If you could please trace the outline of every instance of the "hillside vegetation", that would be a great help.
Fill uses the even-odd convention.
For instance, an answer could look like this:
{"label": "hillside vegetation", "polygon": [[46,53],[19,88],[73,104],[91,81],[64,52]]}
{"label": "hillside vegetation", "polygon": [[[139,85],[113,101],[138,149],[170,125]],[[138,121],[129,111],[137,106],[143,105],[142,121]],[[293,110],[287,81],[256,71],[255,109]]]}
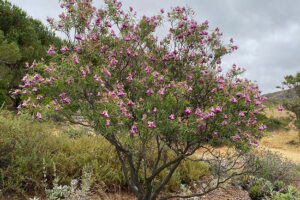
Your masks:
{"label": "hillside vegetation", "polygon": [[44,25],[43,25],[41,21],[34,19],[27,15],[27,13],[18,7],[5,0],[0,0],[0,107],[4,102],[8,103],[13,99],[17,105],[17,100],[11,98],[10,90],[18,88],[22,78],[25,74],[26,66],[27,68],[32,67],[32,62],[47,58],[46,50],[48,49],[50,44],[58,47],[62,45],[62,40],[59,38]]}
{"label": "hillside vegetation", "polygon": [[[43,123],[37,122],[33,122],[30,116],[19,117],[14,113],[6,111],[0,111],[0,194],[5,196],[9,194],[21,199],[26,199],[33,194],[39,196],[44,193],[45,184],[51,187],[54,177],[53,165],[55,164],[56,168],[56,173],[59,178],[59,184],[65,185],[70,183],[74,179],[80,179],[83,167],[88,166],[93,170],[92,186],[106,192],[119,190],[121,188],[126,189],[127,185],[121,170],[121,166],[116,156],[114,148],[100,136],[90,135],[88,130],[63,124],[51,122]],[[180,182],[189,184],[203,176],[209,174],[208,167],[205,163],[194,162],[186,160],[178,169],[167,186],[167,190],[172,191],[180,190]]]}
{"label": "hillside vegetation", "polygon": [[293,89],[289,89],[285,90],[272,93],[270,93],[263,95],[267,97],[269,101],[276,103],[281,103],[285,101],[291,101],[296,99],[297,98],[296,91]]}

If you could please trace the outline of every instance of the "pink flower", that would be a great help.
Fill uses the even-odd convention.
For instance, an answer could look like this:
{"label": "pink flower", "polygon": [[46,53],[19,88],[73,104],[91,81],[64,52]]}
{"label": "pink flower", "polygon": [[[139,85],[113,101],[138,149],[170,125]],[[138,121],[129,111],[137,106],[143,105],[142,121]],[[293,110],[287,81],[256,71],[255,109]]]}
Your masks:
{"label": "pink flower", "polygon": [[226,121],[224,121],[220,124],[223,126],[227,126],[228,124],[228,122]]}
{"label": "pink flower", "polygon": [[215,113],[219,113],[223,111],[222,110],[220,107],[218,107],[215,109]]}
{"label": "pink flower", "polygon": [[261,102],[259,101],[255,101],[255,105],[257,106],[261,104]]}
{"label": "pink flower", "polygon": [[13,92],[14,95],[18,95],[19,94],[21,90],[18,89]]}
{"label": "pink flower", "polygon": [[110,120],[107,120],[106,123],[106,127],[109,127],[110,125]]}
{"label": "pink flower", "polygon": [[159,95],[164,95],[165,93],[165,88],[161,88],[158,92]]}
{"label": "pink flower", "polygon": [[172,121],[175,120],[174,115],[175,114],[171,114],[168,118]]}
{"label": "pink flower", "polygon": [[133,124],[131,128],[130,134],[131,136],[139,132],[138,131],[136,124]]}
{"label": "pink flower", "polygon": [[213,136],[216,137],[218,137],[218,133],[217,132],[213,132]]}
{"label": "pink flower", "polygon": [[48,55],[52,55],[56,53],[57,52],[55,52],[53,47],[50,47],[47,52]]}
{"label": "pink flower", "polygon": [[262,100],[262,101],[266,101],[268,98],[264,96]]}
{"label": "pink flower", "polygon": [[184,112],[185,114],[190,115],[192,112],[191,108],[189,107],[187,107]]}
{"label": "pink flower", "polygon": [[38,91],[37,88],[33,88],[32,91],[33,92],[37,93],[36,92]]}
{"label": "pink flower", "polygon": [[27,107],[28,106],[27,102],[24,101],[22,104],[23,107]]}
{"label": "pink flower", "polygon": [[78,56],[75,55],[73,59],[74,59],[74,63],[77,64],[79,64],[79,61]]}
{"label": "pink flower", "polygon": [[212,118],[216,115],[214,114],[216,113],[212,112],[208,115]]}
{"label": "pink flower", "polygon": [[126,52],[128,56],[132,56],[131,52],[128,48]]}
{"label": "pink flower", "polygon": [[158,114],[156,113],[158,112],[156,106],[153,111],[154,114]]}
{"label": "pink flower", "polygon": [[106,27],[107,27],[111,28],[112,26],[110,22],[105,22]]}
{"label": "pink flower", "polygon": [[36,115],[36,118],[41,119],[42,119],[42,117],[41,113],[38,112]]}
{"label": "pink flower", "polygon": [[17,114],[19,117],[21,114],[21,112],[19,110]]}
{"label": "pink flower", "polygon": [[123,92],[119,92],[118,91],[117,96],[121,97],[125,96],[125,93]]}
{"label": "pink flower", "polygon": [[133,80],[132,75],[130,73],[126,79],[128,82],[132,82]]}
{"label": "pink flower", "polygon": [[146,114],[143,114],[142,119],[144,122],[146,120],[147,116]]}
{"label": "pink flower", "polygon": [[103,117],[106,119],[110,118],[109,117],[108,112],[106,110],[102,112],[101,115]]}
{"label": "pink flower", "polygon": [[77,52],[78,51],[80,50],[80,47],[78,46],[74,46],[73,50]]}
{"label": "pink flower", "polygon": [[23,87],[25,88],[29,88],[30,86],[30,84],[29,83],[25,83]]}
{"label": "pink flower", "polygon": [[22,82],[26,83],[27,82],[27,78],[29,77],[25,76],[22,78]]}
{"label": "pink flower", "polygon": [[65,46],[61,48],[60,51],[64,53],[69,51],[69,48]]}
{"label": "pink flower", "polygon": [[219,85],[218,88],[218,90],[222,91],[224,89],[224,85]]}
{"label": "pink flower", "polygon": [[126,104],[129,106],[133,106],[135,104],[131,101],[130,101]]}
{"label": "pink flower", "polygon": [[99,17],[98,16],[95,20],[96,25],[99,26],[101,22],[101,18]]}
{"label": "pink flower", "polygon": [[70,104],[71,100],[72,99],[66,98],[62,100],[64,101],[63,102],[67,104]]}
{"label": "pink flower", "polygon": [[52,23],[54,19],[47,16],[47,22]]}
{"label": "pink flower", "polygon": [[255,115],[257,115],[259,113],[258,110],[254,110],[253,113]]}
{"label": "pink flower", "polygon": [[203,119],[207,119],[210,118],[210,113],[205,113],[205,116],[204,114]]}
{"label": "pink flower", "polygon": [[245,116],[244,112],[240,112],[239,115],[241,118],[244,118]]}
{"label": "pink flower", "polygon": [[234,138],[236,141],[240,140],[242,138],[238,135],[235,135]]}
{"label": "pink flower", "polygon": [[280,106],[278,107],[278,111],[283,111],[284,109],[284,107]]}
{"label": "pink flower", "polygon": [[34,77],[35,80],[39,80],[39,75],[37,74],[35,74]]}
{"label": "pink flower", "polygon": [[152,129],[156,127],[155,123],[150,121],[148,121],[147,124],[148,124],[148,128]]}
{"label": "pink flower", "polygon": [[108,77],[111,77],[111,74],[107,69],[106,74]]}
{"label": "pink flower", "polygon": [[237,101],[233,96],[230,100],[230,102],[235,104],[236,102],[237,104]]}
{"label": "pink flower", "polygon": [[97,75],[93,75],[95,76],[93,77],[95,82],[98,82],[99,80],[98,76]]}
{"label": "pink flower", "polygon": [[151,88],[147,90],[146,93],[147,95],[151,96],[154,92]]}
{"label": "pink flower", "polygon": [[82,40],[82,37],[79,35],[75,35],[75,39],[80,40]]}
{"label": "pink flower", "polygon": [[202,110],[201,112],[200,108],[197,108],[195,112],[195,115],[199,117],[202,116]]}

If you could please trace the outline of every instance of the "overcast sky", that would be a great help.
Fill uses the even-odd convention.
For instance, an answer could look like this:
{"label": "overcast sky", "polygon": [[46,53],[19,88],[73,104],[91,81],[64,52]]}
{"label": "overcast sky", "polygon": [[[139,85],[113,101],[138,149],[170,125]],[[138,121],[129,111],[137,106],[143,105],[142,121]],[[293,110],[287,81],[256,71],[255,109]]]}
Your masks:
{"label": "overcast sky", "polygon": [[[279,86],[285,75],[294,74],[300,71],[300,0],[123,0],[123,5],[126,9],[131,5],[138,13],[138,15],[153,15],[159,12],[162,7],[166,10],[172,7],[178,6],[188,6],[194,9],[197,21],[201,22],[208,20],[212,30],[216,27],[220,28],[224,35],[224,41],[226,42],[232,37],[239,48],[236,52],[228,56],[224,57],[223,64],[224,68],[228,68],[234,64],[241,67],[246,68],[245,77],[257,82],[264,93],[277,91],[276,86]],[[46,18],[47,16],[56,18],[61,11],[57,0],[9,0],[9,1],[25,10],[29,15],[40,20],[46,24]],[[103,4],[103,0],[94,0],[95,5],[100,8]]]}

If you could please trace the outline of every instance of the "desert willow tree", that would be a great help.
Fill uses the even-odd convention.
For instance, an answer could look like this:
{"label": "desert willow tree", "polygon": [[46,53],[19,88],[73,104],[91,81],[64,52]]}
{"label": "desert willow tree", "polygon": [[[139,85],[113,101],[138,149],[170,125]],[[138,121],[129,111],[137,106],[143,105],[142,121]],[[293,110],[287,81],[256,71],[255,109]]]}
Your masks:
{"label": "desert willow tree", "polygon": [[[243,173],[247,161],[242,156],[249,146],[255,146],[265,128],[256,117],[263,108],[263,99],[257,85],[237,77],[243,71],[235,66],[227,73],[222,73],[221,64],[221,57],[237,49],[232,40],[228,45],[223,45],[220,39],[221,35],[218,28],[210,32],[208,22],[198,23],[193,18],[193,12],[190,8],[177,7],[166,13],[163,9],[157,16],[138,18],[132,8],[127,11],[122,10],[122,3],[115,0],[106,0],[104,9],[96,9],[90,0],[61,0],[61,7],[65,12],[59,15],[60,19],[57,23],[53,19],[47,18],[54,30],[66,33],[69,43],[60,49],[51,46],[48,51],[52,58],[47,62],[37,63],[28,69],[28,73],[23,79],[22,89],[14,92],[22,94],[24,102],[19,108],[19,115],[28,111],[38,120],[46,120],[52,113],[57,113],[70,122],[93,128],[96,134],[101,135],[115,147],[125,177],[129,187],[139,200],[153,200],[159,198],[166,199],[176,197],[188,198],[205,194],[217,188],[232,177]],[[199,149],[210,154],[199,157],[199,160],[210,162],[212,167],[213,183],[205,185],[198,193],[183,196],[175,194],[169,196],[162,192],[174,172],[184,159],[188,159]],[[226,157],[217,154],[209,145],[211,142],[227,140],[234,150],[234,154]],[[165,36],[156,37],[157,29],[162,25],[171,27]]]}

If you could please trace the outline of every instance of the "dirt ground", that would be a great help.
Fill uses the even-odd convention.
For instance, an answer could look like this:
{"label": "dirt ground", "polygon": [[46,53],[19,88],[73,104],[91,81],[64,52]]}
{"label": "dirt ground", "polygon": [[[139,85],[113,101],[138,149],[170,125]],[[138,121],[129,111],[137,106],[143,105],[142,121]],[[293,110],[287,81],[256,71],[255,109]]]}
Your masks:
{"label": "dirt ground", "polygon": [[[289,125],[289,130],[277,131],[269,133],[268,132],[268,136],[263,138],[260,142],[261,148],[266,148],[270,150],[275,151],[280,153],[285,157],[298,164],[300,164],[300,142],[298,133],[293,125],[293,121],[292,119]],[[290,112],[286,111],[284,111],[280,112],[275,109],[268,109],[266,112],[267,116],[280,117],[286,117],[293,116]]]}
{"label": "dirt ground", "polygon": [[[225,188],[227,189],[220,189],[213,192],[207,195],[201,197],[199,200],[251,200],[251,199],[246,191],[241,190],[230,187]],[[129,194],[125,192],[118,192],[120,193],[109,194],[105,194],[101,196],[96,196],[98,197],[93,198],[93,200],[136,200],[136,198],[131,194]],[[178,199],[170,199],[173,200],[180,200]]]}

